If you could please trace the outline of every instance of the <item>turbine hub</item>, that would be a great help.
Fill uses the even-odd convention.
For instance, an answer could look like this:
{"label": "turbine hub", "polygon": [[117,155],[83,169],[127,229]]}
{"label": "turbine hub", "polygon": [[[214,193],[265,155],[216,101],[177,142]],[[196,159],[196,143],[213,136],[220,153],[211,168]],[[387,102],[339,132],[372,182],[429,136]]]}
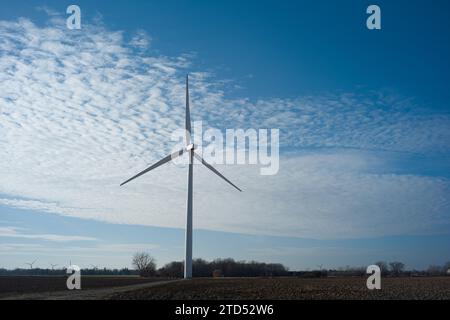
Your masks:
{"label": "turbine hub", "polygon": [[198,147],[196,145],[192,143],[193,144],[188,144],[190,145],[186,146],[186,149],[187,151],[194,150]]}

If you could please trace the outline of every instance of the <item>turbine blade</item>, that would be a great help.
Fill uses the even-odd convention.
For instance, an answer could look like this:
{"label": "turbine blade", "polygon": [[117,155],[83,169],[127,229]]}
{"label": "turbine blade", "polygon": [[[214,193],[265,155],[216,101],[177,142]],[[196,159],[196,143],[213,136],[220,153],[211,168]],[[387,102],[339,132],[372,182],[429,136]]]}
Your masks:
{"label": "turbine blade", "polygon": [[122,186],[133,180],[150,171],[182,155],[185,151],[185,149],[181,149],[181,150],[171,154],[162,159],[148,168],[129,179],[121,184],[120,186]]}
{"label": "turbine blade", "polygon": [[194,151],[194,155],[200,162],[201,160],[202,164],[212,171],[217,175],[223,179],[235,188],[241,192],[243,191],[235,185],[229,180],[225,177],[211,165],[206,162],[203,158],[196,153]]}
{"label": "turbine blade", "polygon": [[186,111],[185,120],[186,140],[186,145],[189,145],[191,141],[191,122],[190,115],[189,96],[189,86],[188,75],[186,75]]}

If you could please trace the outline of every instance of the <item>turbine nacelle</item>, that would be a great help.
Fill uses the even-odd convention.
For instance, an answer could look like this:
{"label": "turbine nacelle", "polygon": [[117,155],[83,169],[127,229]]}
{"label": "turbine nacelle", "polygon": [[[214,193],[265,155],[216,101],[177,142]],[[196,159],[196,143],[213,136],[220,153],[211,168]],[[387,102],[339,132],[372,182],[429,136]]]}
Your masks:
{"label": "turbine nacelle", "polygon": [[197,149],[198,146],[192,143],[192,144],[187,145],[186,147],[186,151],[190,151],[192,150],[193,152],[196,148]]}

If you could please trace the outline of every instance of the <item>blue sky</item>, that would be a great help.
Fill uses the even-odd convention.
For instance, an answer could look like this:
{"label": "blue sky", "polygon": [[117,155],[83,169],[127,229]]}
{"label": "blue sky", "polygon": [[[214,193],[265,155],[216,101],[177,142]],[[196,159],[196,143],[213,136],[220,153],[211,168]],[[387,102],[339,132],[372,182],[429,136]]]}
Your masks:
{"label": "blue sky", "polygon": [[327,1],[163,1],[77,1],[82,11],[82,31],[65,30],[65,8],[72,2],[56,1],[0,2],[0,81],[0,130],[6,133],[0,142],[4,154],[0,158],[0,263],[7,267],[23,266],[24,261],[37,259],[43,268],[50,262],[64,265],[70,260],[85,264],[127,266],[135,250],[149,250],[160,263],[182,259],[185,194],[185,171],[170,165],[124,189],[117,188],[119,182],[171,151],[170,133],[183,123],[183,74],[191,72],[193,117],[211,128],[279,128],[281,148],[280,173],[272,177],[260,177],[257,168],[245,166],[218,167],[246,191],[239,195],[200,169],[196,178],[194,256],[206,258],[225,257],[282,262],[294,269],[324,266],[367,265],[379,259],[404,261],[410,268],[442,263],[449,259],[450,233],[450,167],[449,62],[450,4],[446,1],[376,1],[382,10],[382,31],[369,31],[365,26],[367,1]]}

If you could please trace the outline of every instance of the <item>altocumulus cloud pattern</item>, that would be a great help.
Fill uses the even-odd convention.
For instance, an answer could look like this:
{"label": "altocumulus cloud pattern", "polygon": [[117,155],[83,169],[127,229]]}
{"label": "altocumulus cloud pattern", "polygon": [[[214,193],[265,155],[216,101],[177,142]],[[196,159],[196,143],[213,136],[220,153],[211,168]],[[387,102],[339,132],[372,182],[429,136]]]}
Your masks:
{"label": "altocumulus cloud pattern", "polygon": [[[184,125],[184,73],[194,68],[192,56],[169,57],[151,54],[146,48],[151,44],[150,37],[139,31],[129,42],[123,32],[109,30],[100,24],[83,25],[83,30],[68,33],[63,18],[53,15],[45,26],[39,26],[28,20],[0,21],[0,200],[0,204],[10,206],[117,223],[138,224],[168,227],[184,227],[185,178],[174,165],[160,168],[161,173],[149,175],[125,189],[118,187],[119,182],[135,173],[137,168],[144,168],[172,150],[170,134]],[[212,181],[206,169],[196,166],[195,197],[195,228],[245,233],[320,238],[367,237],[400,234],[427,234],[450,230],[449,180],[444,177],[398,172],[394,159],[426,155],[448,155],[450,148],[450,118],[448,114],[432,113],[415,106],[413,100],[387,92],[328,93],[291,99],[278,98],[263,100],[228,98],[222,83],[206,72],[192,72],[192,120],[203,120],[205,125],[220,128],[279,128],[281,148],[280,171],[276,176],[260,176],[257,166],[217,166],[220,171],[245,189],[239,196],[223,184]]]}

